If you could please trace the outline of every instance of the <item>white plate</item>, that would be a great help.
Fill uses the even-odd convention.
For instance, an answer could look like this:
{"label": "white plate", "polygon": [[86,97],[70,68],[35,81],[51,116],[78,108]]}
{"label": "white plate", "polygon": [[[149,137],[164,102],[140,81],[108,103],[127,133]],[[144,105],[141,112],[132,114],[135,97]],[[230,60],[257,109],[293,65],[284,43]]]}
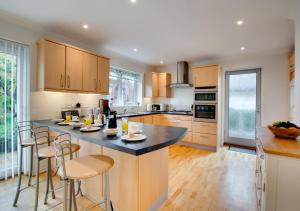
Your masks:
{"label": "white plate", "polygon": [[63,126],[68,126],[69,124],[69,122],[59,122],[58,125]]}
{"label": "white plate", "polygon": [[63,119],[52,119],[51,121],[55,123],[63,122],[65,120]]}
{"label": "white plate", "polygon": [[102,124],[92,124],[92,126],[97,127],[102,127],[104,125]]}
{"label": "white plate", "polygon": [[93,127],[87,128],[89,127],[83,127],[85,128],[81,128],[80,131],[83,132],[93,132],[98,131],[102,128],[98,127]]}
{"label": "white plate", "polygon": [[83,126],[85,124],[81,122],[70,122],[70,124],[69,125],[73,128],[79,128]]}
{"label": "white plate", "polygon": [[80,120],[78,119],[75,119],[71,120],[71,122],[80,122]]}
{"label": "white plate", "polygon": [[145,135],[139,134],[134,134],[134,137],[130,138],[129,135],[125,135],[121,137],[122,140],[130,142],[135,142],[145,140],[147,137]]}

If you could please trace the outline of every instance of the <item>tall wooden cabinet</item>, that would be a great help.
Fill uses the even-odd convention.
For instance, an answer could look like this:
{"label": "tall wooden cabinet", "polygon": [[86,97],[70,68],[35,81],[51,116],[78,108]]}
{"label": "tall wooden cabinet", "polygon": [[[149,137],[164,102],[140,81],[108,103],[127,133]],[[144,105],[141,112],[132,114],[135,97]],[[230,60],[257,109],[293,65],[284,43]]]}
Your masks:
{"label": "tall wooden cabinet", "polygon": [[194,80],[194,87],[217,87],[218,85],[218,81],[220,66],[218,65],[205,65],[207,66],[203,66],[195,67],[193,68]]}
{"label": "tall wooden cabinet", "polygon": [[153,72],[152,75],[152,97],[171,97],[171,90],[170,86],[171,82],[171,74],[169,73],[161,73]]}
{"label": "tall wooden cabinet", "polygon": [[62,91],[95,93],[108,94],[109,86],[109,69],[110,59],[102,56],[99,56],[93,53],[70,45],[47,39],[41,39],[38,43],[38,90],[57,91]]}

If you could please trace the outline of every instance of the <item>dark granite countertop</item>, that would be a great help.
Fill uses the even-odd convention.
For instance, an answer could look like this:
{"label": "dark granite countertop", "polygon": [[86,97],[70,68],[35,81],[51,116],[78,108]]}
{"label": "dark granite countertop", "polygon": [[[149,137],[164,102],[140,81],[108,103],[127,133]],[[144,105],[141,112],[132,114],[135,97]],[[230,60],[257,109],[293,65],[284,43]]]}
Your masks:
{"label": "dark granite countertop", "polygon": [[139,112],[135,113],[119,114],[117,116],[118,118],[125,117],[130,117],[143,116],[147,115],[162,114],[179,115],[183,115],[192,116],[193,114],[192,112],[188,112],[174,111],[159,111],[155,112]]}
{"label": "dark granite countertop", "polygon": [[73,129],[69,126],[60,126],[54,123],[49,120],[37,120],[39,121],[34,121],[34,125],[47,126],[52,130],[61,133],[70,133],[72,137],[74,137],[96,144],[130,154],[137,156],[163,148],[176,143],[184,136],[187,131],[187,128],[174,127],[162,126],[146,124],[138,123],[128,123],[131,124],[139,124],[142,130],[144,135],[146,135],[147,139],[143,141],[134,143],[128,143],[121,140],[121,123],[122,122],[118,121],[118,126],[119,132],[116,137],[107,137],[104,131],[106,126],[99,131],[95,132],[85,133],[80,132],[79,129]]}

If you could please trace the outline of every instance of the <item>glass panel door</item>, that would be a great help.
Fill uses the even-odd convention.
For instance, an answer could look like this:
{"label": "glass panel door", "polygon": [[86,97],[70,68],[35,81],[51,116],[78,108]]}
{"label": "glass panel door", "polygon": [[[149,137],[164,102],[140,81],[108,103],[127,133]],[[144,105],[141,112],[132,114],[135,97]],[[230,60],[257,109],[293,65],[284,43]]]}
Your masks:
{"label": "glass panel door", "polygon": [[226,73],[226,114],[225,143],[233,144],[242,146],[255,147],[256,128],[260,122],[260,69],[256,69],[254,70],[232,71]]}

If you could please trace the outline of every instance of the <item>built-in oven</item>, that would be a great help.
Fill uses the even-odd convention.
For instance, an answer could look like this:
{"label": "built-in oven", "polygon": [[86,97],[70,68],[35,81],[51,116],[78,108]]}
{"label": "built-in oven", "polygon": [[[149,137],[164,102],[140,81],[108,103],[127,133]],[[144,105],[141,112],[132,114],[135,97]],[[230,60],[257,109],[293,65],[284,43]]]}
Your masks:
{"label": "built-in oven", "polygon": [[193,121],[197,121],[212,122],[217,122],[217,103],[195,103],[193,107]]}
{"label": "built-in oven", "polygon": [[217,89],[215,88],[209,89],[205,88],[201,89],[202,88],[196,88],[194,91],[194,103],[217,103]]}
{"label": "built-in oven", "polygon": [[205,87],[203,88],[197,88],[194,90],[194,94],[193,117],[193,121],[218,122],[217,121],[217,91],[216,87],[209,88]]}

